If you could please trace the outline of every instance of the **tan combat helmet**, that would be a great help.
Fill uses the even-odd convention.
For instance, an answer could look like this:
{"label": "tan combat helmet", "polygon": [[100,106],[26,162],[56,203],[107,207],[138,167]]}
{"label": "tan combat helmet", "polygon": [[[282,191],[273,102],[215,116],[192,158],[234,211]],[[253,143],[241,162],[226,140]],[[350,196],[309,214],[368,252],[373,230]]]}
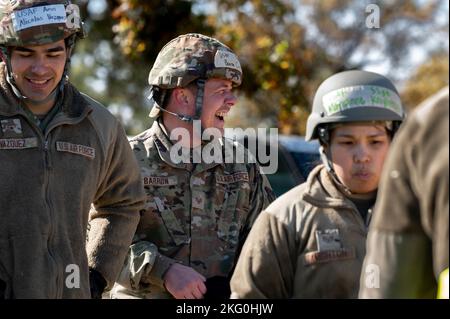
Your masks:
{"label": "tan combat helmet", "polygon": [[189,122],[195,119],[200,119],[203,101],[204,87],[206,80],[212,78],[218,78],[232,81],[234,86],[239,86],[242,81],[242,71],[240,63],[237,57],[230,48],[214,38],[199,34],[184,34],[172,40],[164,46],[158,55],[154,64],[150,72],[148,81],[151,87],[151,97],[155,102],[149,116],[157,118],[164,111],[163,105],[165,94],[167,90],[179,87],[185,87],[190,84],[196,82],[198,88],[196,100],[196,112],[195,117],[187,116],[173,113],[182,120]]}

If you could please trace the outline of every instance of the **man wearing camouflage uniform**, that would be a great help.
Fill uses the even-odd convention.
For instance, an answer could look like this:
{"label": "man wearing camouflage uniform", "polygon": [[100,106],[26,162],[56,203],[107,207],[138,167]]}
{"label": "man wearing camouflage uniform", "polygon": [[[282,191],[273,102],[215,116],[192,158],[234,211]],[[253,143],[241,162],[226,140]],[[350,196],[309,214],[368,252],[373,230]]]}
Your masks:
{"label": "man wearing camouflage uniform", "polygon": [[275,201],[259,215],[246,241],[231,281],[232,298],[354,298],[358,296],[360,272],[365,254],[365,240],[384,160],[396,129],[403,119],[403,110],[398,93],[391,82],[379,74],[357,70],[337,73],[324,81],[317,90],[314,100],[312,112],[307,121],[306,140],[319,138],[323,165],[317,166],[309,175],[306,182],[286,193]]}
{"label": "man wearing camouflage uniform", "polygon": [[[77,90],[67,80],[70,58],[76,39],[84,36],[78,6],[64,0],[3,1],[0,5],[0,54],[3,61],[0,66],[0,298],[87,298],[100,296],[105,285],[113,283],[118,275],[139,219],[139,211],[144,205],[144,195],[140,182],[138,166],[121,125],[103,106]],[[86,232],[91,202],[96,208],[96,213],[91,216],[91,231],[86,253]]]}
{"label": "man wearing camouflage uniform", "polygon": [[[274,199],[267,179],[261,174],[257,164],[248,162],[240,163],[225,161],[223,156],[219,161],[206,162],[203,157],[196,163],[195,158],[204,149],[215,143],[223,149],[227,146],[236,151],[243,151],[242,147],[220,136],[223,132],[224,117],[237,101],[232,92],[233,87],[241,84],[242,71],[238,59],[230,49],[215,39],[199,34],[186,34],[172,40],[161,50],[149,75],[149,82],[155,104],[149,116],[156,118],[151,128],[133,139],[131,144],[141,167],[142,180],[147,194],[147,209],[142,215],[126,264],[111,294],[112,298],[228,298],[230,293],[228,280],[241,246],[255,218]],[[168,137],[178,129],[185,129],[190,138],[179,141],[185,150],[190,150],[182,162],[175,159],[173,139]],[[200,133],[210,129],[220,133],[218,138],[208,142],[203,142],[194,127],[196,122],[201,123]]]}
{"label": "man wearing camouflage uniform", "polygon": [[[449,236],[449,90],[447,86],[422,104],[408,118],[393,144],[380,185],[380,195],[375,209],[373,222],[368,236],[367,253],[363,269],[371,270],[362,272],[360,291],[360,298],[448,298]],[[441,289],[437,295],[439,284]]]}

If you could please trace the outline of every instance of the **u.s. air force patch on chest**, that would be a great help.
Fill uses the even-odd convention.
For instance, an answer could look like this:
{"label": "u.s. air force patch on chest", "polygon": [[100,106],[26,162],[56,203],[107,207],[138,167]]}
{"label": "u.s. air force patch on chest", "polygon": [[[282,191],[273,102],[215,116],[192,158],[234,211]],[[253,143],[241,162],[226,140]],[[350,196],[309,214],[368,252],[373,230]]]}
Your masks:
{"label": "u.s. air force patch on chest", "polygon": [[22,127],[20,119],[4,119],[0,121],[1,124],[2,136],[8,138],[13,138],[22,137]]}
{"label": "u.s. air force patch on chest", "polygon": [[74,144],[67,142],[57,141],[56,144],[56,148],[58,152],[66,152],[86,157],[90,159],[94,159],[95,157],[95,149],[91,147],[83,145]]}

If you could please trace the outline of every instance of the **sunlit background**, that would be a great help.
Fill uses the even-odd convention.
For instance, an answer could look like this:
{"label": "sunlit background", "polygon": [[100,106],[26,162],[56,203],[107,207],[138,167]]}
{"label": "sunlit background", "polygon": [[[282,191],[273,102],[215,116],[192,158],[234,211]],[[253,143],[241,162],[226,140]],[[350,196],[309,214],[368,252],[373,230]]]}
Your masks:
{"label": "sunlit background", "polygon": [[[322,80],[336,72],[357,68],[381,73],[393,80],[401,94],[404,105],[410,109],[448,83],[448,70],[449,2],[428,0],[391,1],[329,0],[324,1],[264,0],[224,0],[198,1],[164,0],[141,1],[123,0],[118,1],[90,0],[77,2],[82,7],[88,37],[78,43],[76,53],[72,61],[71,79],[79,88],[103,103],[124,123],[128,134],[133,135],[150,127],[147,76],[158,52],[165,43],[180,34],[191,32],[200,32],[217,38],[231,47],[239,55],[244,71],[244,82],[238,93],[240,100],[227,119],[227,126],[252,127],[278,127],[281,133],[303,135],[315,90]],[[368,21],[379,22],[379,27],[368,26]],[[380,12],[369,10],[374,3]]]}

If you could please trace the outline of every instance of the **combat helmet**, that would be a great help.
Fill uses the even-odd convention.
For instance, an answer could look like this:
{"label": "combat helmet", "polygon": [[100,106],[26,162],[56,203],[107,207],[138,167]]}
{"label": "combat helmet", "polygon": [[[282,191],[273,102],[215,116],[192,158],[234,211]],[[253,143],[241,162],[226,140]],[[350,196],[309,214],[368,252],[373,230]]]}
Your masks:
{"label": "combat helmet", "polygon": [[403,107],[398,92],[390,80],[379,74],[371,72],[358,70],[339,72],[328,78],[321,84],[316,92],[313,103],[312,112],[308,118],[305,140],[319,139],[320,145],[320,155],[323,163],[333,179],[346,192],[351,194],[350,190],[342,183],[334,170],[331,152],[329,147],[331,130],[341,123],[362,122],[383,122],[389,134],[392,138],[405,117]]}
{"label": "combat helmet", "polygon": [[312,111],[307,121],[307,126],[305,140],[319,139],[323,142],[320,136],[326,135],[329,124],[336,123],[375,121],[382,121],[391,122],[393,134],[404,118],[404,110],[398,93],[395,87],[390,80],[379,74],[371,72],[358,70],[346,71],[335,74],[328,78],[321,84],[316,92],[313,103]]}
{"label": "combat helmet", "polygon": [[228,80],[232,82],[234,86],[239,86],[242,81],[242,71],[240,63],[237,57],[230,48],[216,39],[200,34],[191,33],[179,36],[168,43],[164,46],[158,55],[154,64],[149,74],[148,82],[151,88],[150,98],[155,102],[150,113],[150,117],[158,117],[164,109],[164,100],[168,90],[180,87],[185,87],[192,83],[196,83],[197,87],[196,108],[196,112],[195,117],[192,117],[173,113],[182,120],[189,122],[200,118],[202,110],[204,88],[206,81],[211,78],[218,78]]}
{"label": "combat helmet", "polygon": [[[84,38],[85,34],[79,8],[76,4],[72,4],[70,0],[5,0],[0,2],[0,51],[3,59],[7,65],[8,81],[11,85],[15,94],[20,98],[27,98],[22,96],[15,84],[11,75],[12,71],[10,57],[10,48],[18,46],[31,46],[42,45],[59,41],[64,39],[66,44],[68,54],[64,72],[63,79],[67,78],[70,59],[76,40],[80,38]],[[60,88],[62,89],[63,81],[61,81]]]}

